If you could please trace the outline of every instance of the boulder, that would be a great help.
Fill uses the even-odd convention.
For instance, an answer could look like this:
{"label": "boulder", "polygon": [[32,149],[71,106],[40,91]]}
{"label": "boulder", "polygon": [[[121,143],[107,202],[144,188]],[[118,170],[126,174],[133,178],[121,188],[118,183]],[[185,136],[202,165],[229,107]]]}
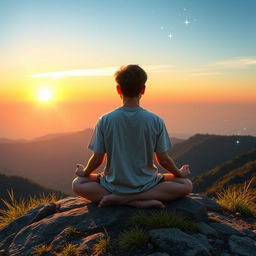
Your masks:
{"label": "boulder", "polygon": [[202,203],[207,209],[208,210],[216,211],[220,211],[222,209],[220,205],[214,200],[205,195],[191,193],[189,196],[190,196],[190,198],[194,199]]}
{"label": "boulder", "polygon": [[189,219],[195,221],[206,221],[208,218],[207,210],[204,204],[198,200],[197,199],[193,199],[191,196],[187,196],[169,202],[166,206],[166,208],[177,213],[178,214],[182,214],[188,218]]}
{"label": "boulder", "polygon": [[228,225],[221,223],[217,223],[211,222],[213,223],[208,223],[212,228],[216,230],[216,232],[220,234],[229,236],[232,235],[240,235],[244,234],[234,228]]}
{"label": "boulder", "polygon": [[163,228],[159,229],[155,229],[150,231],[150,235],[152,240],[152,242],[155,246],[168,253],[171,255],[180,256],[210,256],[210,251],[204,244],[201,239],[202,238],[198,239],[192,236],[185,233],[179,229],[175,228]]}
{"label": "boulder", "polygon": [[249,256],[256,255],[256,242],[250,238],[246,237],[236,236],[238,235],[232,235],[229,239],[229,246],[232,253],[243,256]]}
{"label": "boulder", "polygon": [[197,223],[199,227],[200,227],[203,234],[208,235],[216,234],[216,230],[204,222],[199,222]]}
{"label": "boulder", "polygon": [[[51,255],[61,252],[68,243],[75,245],[84,255],[94,255],[92,251],[93,245],[103,238],[106,232],[110,237],[112,245],[111,254],[106,254],[115,256],[119,255],[126,256],[134,255],[141,256],[180,256],[207,256],[213,253],[221,254],[239,255],[242,244],[253,249],[252,241],[249,237],[255,239],[254,233],[248,229],[241,232],[225,224],[208,222],[208,216],[207,207],[213,209],[214,203],[209,199],[193,194],[166,203],[166,210],[175,212],[183,215],[193,222],[195,222],[201,227],[202,233],[198,233],[190,231],[182,231],[177,228],[166,228],[147,230],[150,234],[151,240],[143,247],[139,249],[123,249],[117,245],[121,233],[132,228],[127,225],[128,219],[138,213],[142,213],[149,214],[153,211],[162,211],[162,209],[138,209],[128,206],[107,206],[99,209],[96,204],[90,202],[81,197],[68,197],[51,204],[40,205],[29,211],[23,216],[19,218],[0,230],[0,255],[24,256],[31,255],[35,247],[39,245],[52,245]],[[237,239],[246,238],[240,245]],[[228,220],[229,216],[223,216],[220,220]],[[229,237],[233,237],[228,242]],[[215,247],[219,247],[218,251]],[[243,253],[248,251],[243,250]]]}

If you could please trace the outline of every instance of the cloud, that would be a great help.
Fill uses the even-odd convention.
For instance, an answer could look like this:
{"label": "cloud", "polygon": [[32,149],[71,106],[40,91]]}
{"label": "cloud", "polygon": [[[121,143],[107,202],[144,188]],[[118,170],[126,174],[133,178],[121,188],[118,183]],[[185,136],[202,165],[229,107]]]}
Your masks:
{"label": "cloud", "polygon": [[191,73],[191,75],[196,76],[210,76],[219,75],[222,73],[218,72],[209,72],[205,71],[207,72],[197,72]]}
{"label": "cloud", "polygon": [[256,58],[253,58],[245,57],[243,58],[234,58],[227,60],[222,61],[214,63],[213,66],[215,66],[225,68],[246,68],[253,65],[256,65]]}
{"label": "cloud", "polygon": [[[106,67],[94,69],[86,69],[68,70],[64,71],[52,72],[33,74],[32,77],[35,78],[47,78],[56,79],[68,77],[78,77],[99,76],[113,76],[114,74],[119,68],[118,66],[114,66],[112,67]],[[144,69],[148,72],[165,72],[170,70],[171,66],[169,65],[142,65],[143,69]]]}

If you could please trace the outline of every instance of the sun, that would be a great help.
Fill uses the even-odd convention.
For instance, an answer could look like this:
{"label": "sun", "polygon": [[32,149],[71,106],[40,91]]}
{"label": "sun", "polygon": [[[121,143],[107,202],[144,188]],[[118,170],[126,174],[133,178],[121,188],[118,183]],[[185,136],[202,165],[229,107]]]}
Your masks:
{"label": "sun", "polygon": [[38,97],[40,101],[46,102],[51,101],[53,97],[53,93],[51,89],[49,88],[42,88],[40,89],[39,89],[38,93]]}

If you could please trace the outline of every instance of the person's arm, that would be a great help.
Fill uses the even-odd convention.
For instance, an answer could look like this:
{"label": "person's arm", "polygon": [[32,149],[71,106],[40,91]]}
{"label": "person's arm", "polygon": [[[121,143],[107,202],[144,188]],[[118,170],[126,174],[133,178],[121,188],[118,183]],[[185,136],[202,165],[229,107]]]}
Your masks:
{"label": "person's arm", "polygon": [[81,169],[78,168],[76,172],[76,175],[82,177],[88,177],[90,174],[91,173],[98,168],[99,168],[104,161],[105,153],[100,153],[94,152],[93,154],[88,161],[88,162],[85,168]]}
{"label": "person's arm", "polygon": [[176,177],[185,178],[190,175],[190,173],[188,165],[185,165],[180,168],[182,169],[177,168],[177,167],[172,159],[168,154],[167,152],[163,152],[159,153],[156,153],[156,159],[158,163],[158,164],[168,171],[174,174]]}

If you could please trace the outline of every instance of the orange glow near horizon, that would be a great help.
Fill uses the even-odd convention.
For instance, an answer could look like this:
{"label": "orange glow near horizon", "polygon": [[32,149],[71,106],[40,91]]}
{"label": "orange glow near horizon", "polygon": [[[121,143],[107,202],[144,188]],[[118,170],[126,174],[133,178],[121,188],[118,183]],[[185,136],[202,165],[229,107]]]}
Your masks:
{"label": "orange glow near horizon", "polygon": [[[146,91],[143,99],[150,102],[209,102],[256,102],[256,90],[253,81],[237,80],[231,80],[224,77],[204,78],[184,76],[178,79],[177,76],[165,74],[156,73],[158,74],[150,74],[146,86]],[[47,102],[50,98],[56,102],[63,101],[103,101],[107,99],[109,101],[116,101],[119,97],[115,89],[116,83],[113,76],[100,76],[96,77],[82,77],[72,78],[68,77],[52,80],[48,78],[35,78],[17,79],[10,81],[6,85],[1,92],[0,101],[3,102],[9,101],[13,102],[18,101],[35,101],[35,98]],[[38,92],[44,88],[49,88],[47,93],[45,92]]]}

